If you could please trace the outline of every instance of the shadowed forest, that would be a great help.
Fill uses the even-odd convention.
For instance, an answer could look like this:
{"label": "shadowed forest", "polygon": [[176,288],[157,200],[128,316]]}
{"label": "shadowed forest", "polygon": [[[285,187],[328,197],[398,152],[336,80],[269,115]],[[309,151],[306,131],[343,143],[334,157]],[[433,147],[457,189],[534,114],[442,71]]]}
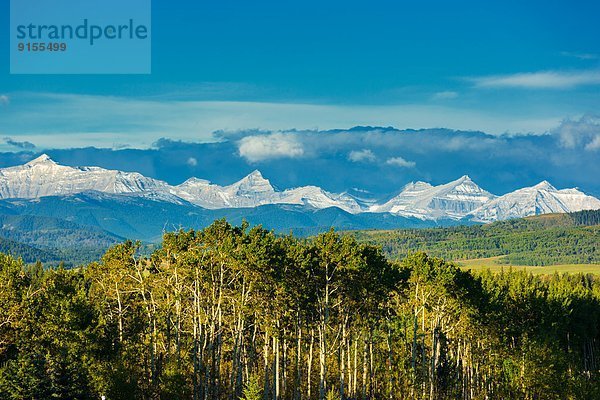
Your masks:
{"label": "shadowed forest", "polygon": [[309,239],[278,236],[259,227],[232,226],[221,219],[202,231],[181,231],[164,235],[162,247],[148,256],[140,256],[137,243],[127,242],[114,246],[96,262],[76,269],[44,269],[41,264],[27,265],[9,255],[0,255],[0,399],[144,399],[245,400],[274,399],[600,399],[600,283],[593,275],[558,275],[536,276],[516,272],[496,274],[463,271],[453,264],[418,252],[397,261],[388,261],[379,247],[358,242],[356,238],[331,231]]}

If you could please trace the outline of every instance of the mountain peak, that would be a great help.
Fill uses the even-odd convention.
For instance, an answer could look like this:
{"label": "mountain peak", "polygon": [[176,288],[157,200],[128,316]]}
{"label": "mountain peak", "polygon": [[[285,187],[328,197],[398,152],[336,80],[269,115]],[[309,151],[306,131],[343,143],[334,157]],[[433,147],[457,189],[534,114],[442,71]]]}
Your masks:
{"label": "mountain peak", "polygon": [[547,180],[544,180],[533,187],[534,189],[552,191],[556,191],[555,187],[550,184]]}
{"label": "mountain peak", "polygon": [[246,176],[246,178],[261,179],[265,179],[262,174],[259,170],[255,170]]}
{"label": "mountain peak", "polygon": [[30,166],[43,164],[47,164],[56,165],[57,163],[50,158],[47,154],[42,154],[36,158],[26,163],[25,165]]}
{"label": "mountain peak", "polygon": [[259,170],[255,170],[240,180],[239,182],[250,182],[254,184],[259,183],[265,183],[270,184],[268,179],[265,178]]}
{"label": "mountain peak", "polygon": [[431,189],[433,186],[427,182],[419,181],[415,181],[417,182],[411,182],[407,184],[402,188],[401,192],[412,191],[420,191],[424,190]]}
{"label": "mountain peak", "polygon": [[269,180],[263,177],[262,173],[258,170],[255,170],[243,178],[239,181],[227,187],[238,193],[251,194],[256,193],[271,192],[275,191],[271,184]]}
{"label": "mountain peak", "polygon": [[463,175],[463,176],[453,181],[443,185],[438,186],[440,189],[445,188],[444,190],[449,190],[454,192],[467,193],[482,193],[488,195],[490,194],[480,187],[467,175]]}
{"label": "mountain peak", "polygon": [[206,186],[211,184],[212,183],[208,180],[195,177],[191,177],[179,185],[177,186],[189,186],[194,185],[198,186],[198,185],[202,186]]}
{"label": "mountain peak", "polygon": [[416,182],[406,185],[398,195],[382,205],[376,205],[369,209],[374,212],[388,212],[399,215],[424,219],[433,219],[444,218],[459,219],[496,197],[478,186],[467,174],[457,179],[448,183],[436,186],[423,182]]}
{"label": "mountain peak", "polygon": [[467,175],[464,175],[459,178],[453,181],[449,182],[449,184],[455,185],[459,185],[464,183],[476,185],[474,181]]}

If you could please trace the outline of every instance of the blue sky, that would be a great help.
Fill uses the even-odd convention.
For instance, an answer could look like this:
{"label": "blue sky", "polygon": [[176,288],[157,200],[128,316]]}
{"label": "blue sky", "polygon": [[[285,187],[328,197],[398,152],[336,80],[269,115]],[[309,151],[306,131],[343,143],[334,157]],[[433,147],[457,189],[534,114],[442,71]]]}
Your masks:
{"label": "blue sky", "polygon": [[[596,1],[451,1],[220,1],[152,1],[152,75],[9,75],[7,58],[0,66],[0,139],[0,151],[11,152],[84,147],[149,149],[161,138],[201,143],[228,140],[215,131],[238,132],[346,129],[356,125],[391,126],[401,129],[442,128],[481,131],[494,135],[555,135],[558,143],[564,143],[564,126],[571,127],[568,134],[575,139],[586,160],[600,153],[600,136],[597,116],[600,112],[600,4]],[[8,32],[0,30],[0,54],[8,55]],[[8,27],[8,0],[1,5],[0,22]],[[244,171],[256,167],[257,160],[245,164]],[[238,152],[231,156],[248,161]]]}
{"label": "blue sky", "polygon": [[[600,29],[597,22],[600,5],[593,1],[531,1],[525,2],[431,1],[415,2],[391,1],[218,1],[178,1],[154,0],[152,4],[153,18],[153,72],[151,76],[66,77],[10,77],[4,64],[1,85],[6,90],[41,90],[113,95],[144,95],[179,89],[179,85],[204,85],[208,82],[230,84],[228,93],[206,93],[207,97],[234,99],[375,103],[405,101],[412,96],[416,101],[423,93],[464,89],[468,85],[463,78],[545,71],[577,72],[598,67]],[[2,12],[3,25],[7,26],[8,12]],[[239,94],[232,89],[234,84],[239,85]],[[586,60],[585,55],[597,56]]]}

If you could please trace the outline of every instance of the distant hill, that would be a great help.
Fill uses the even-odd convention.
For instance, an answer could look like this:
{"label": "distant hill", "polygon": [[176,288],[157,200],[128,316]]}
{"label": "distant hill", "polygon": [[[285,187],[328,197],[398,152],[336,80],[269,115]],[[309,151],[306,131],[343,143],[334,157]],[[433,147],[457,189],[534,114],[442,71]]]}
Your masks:
{"label": "distant hill", "polygon": [[486,225],[447,227],[449,228],[355,231],[351,233],[360,240],[381,246],[384,252],[393,259],[401,259],[411,252],[425,251],[432,255],[455,261],[502,256],[501,263],[517,265],[545,265],[579,263],[600,263],[600,210],[563,214],[550,214],[498,222]]}
{"label": "distant hill", "polygon": [[[91,192],[59,197],[51,196],[33,200],[0,200],[0,238],[7,240],[4,248],[10,248],[12,254],[22,255],[26,262],[41,261],[52,264],[68,259],[68,266],[95,261],[109,246],[127,239],[140,240],[146,243],[156,243],[164,232],[179,229],[202,229],[217,219],[224,218],[234,225],[246,220],[252,225],[262,224],[266,228],[285,234],[292,232],[295,236],[306,236],[329,230],[332,226],[339,230],[351,230],[361,240],[380,245],[389,257],[399,259],[411,252],[423,250],[435,255],[454,260],[501,256],[505,263],[536,265],[600,262],[598,251],[600,211],[586,211],[569,214],[551,214],[473,226],[471,221],[428,221],[381,213],[351,214],[337,208],[315,209],[309,212],[306,208],[294,205],[267,205],[254,208],[207,210],[191,205],[170,203],[135,196],[129,197]],[[444,228],[435,227],[442,222],[448,225]],[[472,225],[447,227],[461,223]]]}
{"label": "distant hill", "polygon": [[82,248],[93,247],[107,247],[124,239],[118,236],[94,227],[83,226],[66,220],[46,216],[24,215],[0,215],[0,227],[2,227],[0,236],[12,240],[41,248],[67,248],[75,246]]}
{"label": "distant hill", "polygon": [[326,231],[333,227],[340,230],[381,228],[388,229],[430,227],[446,224],[456,225],[464,222],[452,220],[433,221],[382,213],[370,213],[352,214],[335,207],[322,209],[308,208],[298,205],[267,205],[250,208],[237,208],[208,210],[186,202],[175,203],[138,196],[115,195],[97,192],[86,192],[64,196],[49,196],[38,199],[12,199],[0,201],[0,214],[15,216],[29,216],[42,226],[48,223],[55,225],[57,220],[75,225],[80,229],[85,226],[96,232],[103,232],[117,237],[152,242],[160,241],[164,232],[184,228],[200,229],[209,225],[216,219],[225,218],[233,224],[239,224],[244,218],[252,225],[262,224],[265,228],[281,233],[287,233],[291,231],[300,236]]}
{"label": "distant hill", "polygon": [[21,258],[26,263],[33,263],[37,261],[47,262],[51,263],[58,262],[59,258],[57,255],[50,251],[39,249],[28,245],[4,238],[0,237],[0,252],[14,256],[16,258]]}
{"label": "distant hill", "polygon": [[[137,196],[116,195],[96,192],[87,192],[64,196],[49,196],[38,199],[13,199],[0,201],[0,238],[10,241],[11,245],[5,248],[20,249],[32,257],[24,257],[25,262],[42,261],[51,265],[65,260],[69,266],[97,260],[110,245],[129,239],[145,242],[144,248],[160,241],[164,232],[180,229],[201,229],[209,225],[216,219],[225,218],[233,224],[239,224],[245,219],[252,225],[262,225],[279,233],[293,233],[298,236],[305,236],[329,230],[332,226],[338,229],[411,228],[436,226],[440,221],[435,222],[386,214],[352,214],[337,208],[309,209],[296,205],[268,205],[250,208],[207,210],[185,202],[180,204]],[[16,249],[11,254],[21,255]],[[448,220],[451,225],[459,221]]]}
{"label": "distant hill", "polygon": [[65,220],[51,217],[28,215],[0,214],[0,251],[22,258],[27,263],[41,261],[50,265],[54,265],[64,261],[66,266],[71,266],[88,262],[97,258],[106,251],[108,247],[125,239],[95,227],[84,226]]}

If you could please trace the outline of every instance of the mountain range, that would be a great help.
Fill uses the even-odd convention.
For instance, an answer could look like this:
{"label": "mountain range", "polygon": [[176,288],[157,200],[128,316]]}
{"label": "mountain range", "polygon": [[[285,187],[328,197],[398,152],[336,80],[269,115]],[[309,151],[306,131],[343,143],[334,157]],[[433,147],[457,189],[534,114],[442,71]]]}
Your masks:
{"label": "mountain range", "polygon": [[60,165],[45,154],[23,165],[0,169],[0,199],[37,199],[49,196],[67,196],[91,191],[117,195],[137,196],[159,201],[183,205],[188,203],[208,210],[223,209],[254,208],[266,205],[296,205],[316,210],[334,207],[351,214],[371,213],[388,213],[399,216],[424,220],[459,220],[467,218],[479,222],[488,222],[540,214],[572,212],[600,208],[600,200],[575,189],[558,190],[546,181],[532,187],[523,188],[501,196],[497,196],[481,188],[466,175],[446,184],[435,186],[425,182],[414,182],[407,184],[395,197],[383,202],[350,192],[332,193],[316,186],[306,186],[279,191],[257,170],[235,183],[225,186],[221,186],[199,178],[191,178],[178,185],[171,185],[166,182],[147,177],[135,172],[126,172],[95,167],[73,167]]}
{"label": "mountain range", "polygon": [[165,231],[205,227],[216,219],[225,218],[235,225],[246,219],[251,225],[260,224],[281,233],[293,232],[297,235],[309,235],[334,227],[341,230],[416,228],[477,224],[548,213],[563,213],[600,208],[600,200],[575,189],[558,190],[546,181],[498,197],[481,188],[467,176],[437,187],[425,182],[413,182],[406,185],[393,196],[381,199],[375,198],[365,191],[354,189],[341,193],[333,193],[316,186],[307,186],[278,190],[257,170],[237,182],[223,186],[192,177],[177,186],[133,172],[126,172],[95,167],[75,167],[60,165],[47,156],[43,155],[25,164],[0,169],[0,236],[8,249],[26,245],[59,259],[62,254],[82,254],[78,259],[83,260],[126,238],[158,243]]}

